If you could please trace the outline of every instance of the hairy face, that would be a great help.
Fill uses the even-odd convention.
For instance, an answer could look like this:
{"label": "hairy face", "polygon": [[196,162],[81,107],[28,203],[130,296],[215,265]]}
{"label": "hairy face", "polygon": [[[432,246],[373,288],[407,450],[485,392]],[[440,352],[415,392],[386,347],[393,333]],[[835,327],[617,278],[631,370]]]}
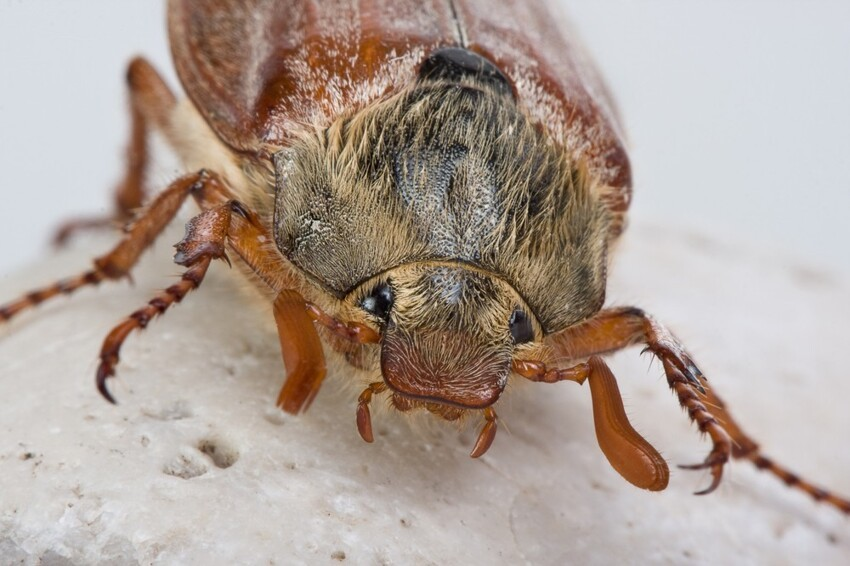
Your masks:
{"label": "hairy face", "polygon": [[458,264],[415,263],[396,268],[361,286],[349,299],[382,327],[381,371],[384,381],[393,392],[407,399],[428,403],[438,403],[461,408],[484,408],[495,403],[507,383],[515,348],[540,336],[539,328],[522,300],[508,284],[490,274]]}

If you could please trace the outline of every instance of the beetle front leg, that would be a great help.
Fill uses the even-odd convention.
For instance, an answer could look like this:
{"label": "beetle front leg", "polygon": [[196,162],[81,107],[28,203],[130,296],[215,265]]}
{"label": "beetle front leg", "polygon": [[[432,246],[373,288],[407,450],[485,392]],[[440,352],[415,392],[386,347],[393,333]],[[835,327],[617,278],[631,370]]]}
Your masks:
{"label": "beetle front leg", "polygon": [[698,494],[710,493],[719,485],[724,465],[730,457],[748,459],[759,469],[770,472],[789,486],[804,491],[817,501],[823,501],[850,515],[850,501],[818,487],[803,479],[761,454],[758,444],[742,430],[679,341],[663,325],[640,309],[630,307],[601,310],[595,317],[549,337],[549,343],[560,358],[577,359],[613,352],[635,344],[643,344],[662,361],[669,385],[677,395],[679,402],[702,432],[709,434],[713,444],[712,450],[703,462],[694,466],[682,466],[688,469],[710,468],[713,477],[712,483]]}
{"label": "beetle front leg", "polygon": [[237,201],[228,199],[232,195],[216,174],[203,171],[192,194],[204,211],[189,222],[185,238],[177,245],[176,262],[188,268],[181,280],[164,291],[113,329],[104,342],[97,377],[98,389],[109,400],[114,402],[104,383],[114,374],[123,342],[133,330],[144,328],[153,317],[163,314],[171,305],[182,300],[187,293],[200,285],[212,260],[226,258],[226,244],[248,268],[273,291],[279,293],[273,307],[278,326],[287,377],[278,399],[278,405],[287,412],[295,413],[307,408],[319,389],[325,375],[324,355],[312,318],[308,311],[309,303],[290,287],[297,286],[297,280],[273,244],[273,240],[255,213]]}
{"label": "beetle front leg", "polygon": [[[696,423],[701,432],[708,433],[713,443],[713,449],[701,464],[687,467],[691,469],[711,468],[712,483],[698,494],[710,493],[718,486],[722,478],[723,467],[731,455],[739,457],[756,445],[734,422],[727,414],[722,426],[710,407],[723,404],[710,389],[704,376],[680,342],[663,325],[640,309],[633,308],[604,309],[591,319],[552,336],[550,341],[557,354],[571,358],[580,358],[616,351],[631,345],[642,343],[662,361],[670,388],[675,392],[681,406],[686,409],[692,421]],[[725,428],[732,428],[737,434],[733,439]]]}
{"label": "beetle front leg", "polygon": [[153,129],[166,130],[169,117],[176,104],[176,98],[152,65],[142,58],[135,58],[128,67],[127,76],[131,122],[130,138],[126,150],[126,169],[124,177],[115,190],[115,212],[110,216],[73,219],[62,224],[54,234],[53,243],[58,246],[64,245],[73,234],[82,230],[125,224],[130,221],[137,210],[145,203],[145,177],[149,159],[148,140]]}
{"label": "beetle front leg", "polygon": [[153,318],[162,314],[172,305],[181,301],[191,291],[198,288],[202,282],[213,259],[227,259],[225,251],[225,241],[228,231],[232,211],[240,205],[232,202],[204,212],[192,219],[187,225],[186,236],[176,247],[175,262],[187,267],[180,281],[170,286],[128,317],[108,334],[102,346],[96,378],[98,390],[109,402],[116,403],[106,386],[107,379],[115,374],[115,368],[119,361],[119,352],[124,342],[131,332],[138,329],[144,329]]}
{"label": "beetle front leg", "polygon": [[[691,465],[680,465],[681,468],[690,470],[709,469],[712,475],[711,485],[695,493],[701,495],[710,493],[718,487],[722,479],[723,467],[734,452],[732,439],[724,427],[700,399],[692,383],[682,374],[681,370],[664,358],[663,363],[670,387],[676,394],[681,406],[686,409],[692,421],[696,423],[700,431],[709,435],[713,444],[712,450],[702,463]],[[746,436],[741,440],[750,441]]]}
{"label": "beetle front leg", "polygon": [[[273,243],[274,239],[253,210],[240,206],[238,214],[232,216],[227,240],[229,248],[275,295],[273,309],[287,375],[277,399],[277,405],[286,412],[296,414],[307,409],[318,392],[326,374],[326,367],[322,344],[314,324],[322,325],[344,339],[361,344],[378,342],[380,338],[377,332],[361,324],[343,322],[327,314],[317,306],[307,301],[295,290],[301,286],[301,281]],[[220,206],[232,195],[220,183],[217,190],[198,191],[193,194],[200,207],[207,210]]]}
{"label": "beetle front leg", "polygon": [[662,361],[670,388],[676,393],[680,405],[687,410],[692,421],[696,423],[701,432],[709,434],[713,444],[712,450],[702,463],[685,467],[689,469],[710,468],[713,482],[698,494],[711,493],[720,484],[724,466],[731,456],[741,456],[747,448],[756,444],[729,418],[738,434],[733,440],[725,428],[727,423],[721,424],[708,406],[713,406],[715,400],[722,404],[713,392],[709,398],[706,379],[684,348],[668,329],[642,310],[635,308],[620,308],[601,311],[593,318],[550,337],[550,342],[558,355],[576,359],[617,351],[630,345],[642,343]]}

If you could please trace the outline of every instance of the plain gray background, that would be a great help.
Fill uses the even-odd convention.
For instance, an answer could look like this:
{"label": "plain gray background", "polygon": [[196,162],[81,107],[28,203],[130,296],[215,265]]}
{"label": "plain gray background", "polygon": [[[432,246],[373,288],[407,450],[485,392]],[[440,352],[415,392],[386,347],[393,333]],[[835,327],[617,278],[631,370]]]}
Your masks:
{"label": "plain gray background", "polygon": [[[632,217],[669,223],[767,248],[811,266],[827,266],[850,274],[850,230],[846,221],[850,202],[850,1],[669,0],[634,2],[606,0],[561,0],[602,70],[620,106],[630,138],[636,186]],[[111,205],[111,187],[120,175],[127,122],[123,84],[124,66],[132,54],[144,53],[176,87],[166,42],[163,3],[150,0],[0,0],[0,273],[0,277],[42,256],[53,228],[64,218],[107,210]],[[164,186],[179,170],[158,172],[153,181]],[[170,241],[156,245],[160,253],[169,253]]]}

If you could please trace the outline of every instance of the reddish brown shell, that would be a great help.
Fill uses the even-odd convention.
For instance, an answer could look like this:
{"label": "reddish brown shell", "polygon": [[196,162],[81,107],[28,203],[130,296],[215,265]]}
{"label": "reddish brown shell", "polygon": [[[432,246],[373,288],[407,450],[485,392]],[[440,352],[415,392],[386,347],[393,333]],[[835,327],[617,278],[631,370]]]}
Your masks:
{"label": "reddish brown shell", "polygon": [[521,105],[575,158],[585,161],[592,176],[605,186],[603,197],[616,216],[613,231],[618,234],[631,197],[631,175],[622,135],[607,91],[567,25],[543,0],[352,0],[348,1],[202,0],[171,0],[169,6],[169,31],[177,71],[187,93],[221,139],[238,152],[267,154],[287,145],[290,139],[307,125],[325,126],[342,112],[364,106],[403,87],[413,80],[421,62],[437,47],[463,46],[483,55],[498,65],[514,85]]}

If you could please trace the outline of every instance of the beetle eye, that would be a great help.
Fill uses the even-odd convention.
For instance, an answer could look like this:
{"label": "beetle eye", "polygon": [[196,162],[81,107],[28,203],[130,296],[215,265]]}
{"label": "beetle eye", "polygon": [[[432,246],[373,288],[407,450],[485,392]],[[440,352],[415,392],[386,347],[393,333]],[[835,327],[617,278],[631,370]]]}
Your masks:
{"label": "beetle eye", "polygon": [[388,321],[390,312],[393,305],[393,294],[392,289],[388,283],[382,283],[373,288],[370,294],[361,301],[360,306],[369,313],[384,321]]}
{"label": "beetle eye", "polygon": [[531,321],[525,311],[517,307],[510,316],[509,327],[515,345],[533,341],[534,335]]}

